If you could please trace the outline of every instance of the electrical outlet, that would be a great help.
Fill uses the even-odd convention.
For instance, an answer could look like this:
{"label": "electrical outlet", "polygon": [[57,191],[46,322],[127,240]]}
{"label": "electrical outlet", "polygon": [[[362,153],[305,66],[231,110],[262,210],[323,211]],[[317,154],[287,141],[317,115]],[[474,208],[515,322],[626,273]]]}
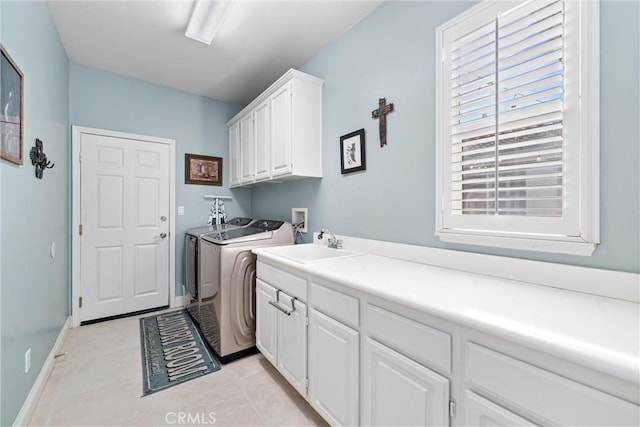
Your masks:
{"label": "electrical outlet", "polygon": [[31,365],[31,349],[29,348],[25,353],[25,374],[29,372]]}

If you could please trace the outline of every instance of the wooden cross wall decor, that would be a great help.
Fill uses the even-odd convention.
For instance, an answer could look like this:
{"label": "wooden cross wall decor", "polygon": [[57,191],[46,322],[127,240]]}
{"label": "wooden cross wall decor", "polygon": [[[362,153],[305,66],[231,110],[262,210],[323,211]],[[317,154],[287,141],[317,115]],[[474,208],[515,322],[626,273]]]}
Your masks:
{"label": "wooden cross wall decor", "polygon": [[386,105],[386,98],[379,98],[378,109],[372,111],[372,119],[379,119],[380,146],[382,147],[387,144],[386,125],[386,115],[394,110],[394,104],[392,103]]}

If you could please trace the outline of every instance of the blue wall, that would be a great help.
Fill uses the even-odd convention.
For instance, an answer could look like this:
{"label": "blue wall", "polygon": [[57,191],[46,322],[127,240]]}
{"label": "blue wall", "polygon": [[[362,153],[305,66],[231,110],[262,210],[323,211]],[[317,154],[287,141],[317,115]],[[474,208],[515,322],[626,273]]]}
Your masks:
{"label": "blue wall", "polygon": [[[70,69],[70,124],[174,139],[176,143],[176,206],[184,206],[185,216],[176,216],[176,294],[181,296],[184,274],[183,264],[184,254],[184,232],[189,228],[206,225],[210,202],[203,199],[204,194],[232,195],[233,201],[224,201],[228,216],[251,216],[251,189],[228,190],[228,140],[226,122],[242,109],[241,105],[222,102],[92,68],[71,64]],[[223,157],[223,186],[189,185],[184,184],[184,153],[192,153]]]}
{"label": "blue wall", "polygon": [[[601,9],[601,244],[592,257],[566,256],[520,251],[510,251],[462,245],[444,244],[435,236],[435,102],[434,98],[435,64],[435,28],[474,4],[470,2],[385,2],[343,37],[310,60],[301,70],[324,79],[323,114],[323,178],[319,180],[303,180],[275,186],[260,186],[253,189],[253,215],[261,217],[290,218],[290,207],[309,207],[310,230],[328,227],[335,233],[366,238],[626,271],[640,272],[640,214],[639,139],[638,118],[640,114],[638,95],[639,55],[639,2],[603,1]],[[339,136],[364,127],[366,132],[366,171],[342,176],[340,172]],[[395,104],[395,111],[387,116],[388,146],[379,148],[378,121],[370,118],[380,96]]]}
{"label": "blue wall", "polygon": [[[46,4],[42,2],[9,2],[3,1],[1,42],[24,74],[24,164],[19,166],[0,160],[1,214],[1,353],[1,425],[11,425],[18,413],[58,335],[69,313],[70,265],[70,186],[68,112],[68,61]],[[50,160],[55,163],[55,168],[44,171],[44,180],[36,179],[29,157],[29,152],[37,137],[44,142],[44,150]],[[27,348],[31,348],[32,367],[28,374],[24,374],[24,359]],[[50,255],[51,242],[56,244],[56,256],[52,259]]]}

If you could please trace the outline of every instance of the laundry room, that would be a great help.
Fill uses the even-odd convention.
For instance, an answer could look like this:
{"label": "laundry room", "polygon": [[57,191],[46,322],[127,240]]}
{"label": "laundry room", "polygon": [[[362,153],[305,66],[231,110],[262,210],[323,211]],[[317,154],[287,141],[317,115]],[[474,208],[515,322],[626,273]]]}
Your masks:
{"label": "laundry room", "polygon": [[[35,1],[0,0],[2,156],[0,163],[0,348],[0,425],[636,425],[640,424],[640,145],[640,85],[640,3],[620,0],[340,1]],[[187,28],[199,9],[209,11],[225,5],[219,27],[204,38]]]}

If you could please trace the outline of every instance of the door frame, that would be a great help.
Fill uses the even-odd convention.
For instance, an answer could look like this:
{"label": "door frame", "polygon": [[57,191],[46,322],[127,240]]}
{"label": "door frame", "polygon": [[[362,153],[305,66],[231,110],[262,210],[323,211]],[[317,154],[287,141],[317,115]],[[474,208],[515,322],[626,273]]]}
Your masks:
{"label": "door frame", "polygon": [[81,257],[79,227],[81,223],[80,210],[80,159],[81,139],[83,134],[89,134],[103,136],[138,140],[153,143],[169,145],[169,255],[169,278],[168,282],[169,306],[172,308],[177,306],[175,283],[175,255],[176,251],[175,226],[175,187],[175,140],[163,138],[94,128],[72,125],[72,226],[71,230],[72,238],[72,261],[71,306],[72,326],[77,327],[81,323],[78,302],[81,290]]}

